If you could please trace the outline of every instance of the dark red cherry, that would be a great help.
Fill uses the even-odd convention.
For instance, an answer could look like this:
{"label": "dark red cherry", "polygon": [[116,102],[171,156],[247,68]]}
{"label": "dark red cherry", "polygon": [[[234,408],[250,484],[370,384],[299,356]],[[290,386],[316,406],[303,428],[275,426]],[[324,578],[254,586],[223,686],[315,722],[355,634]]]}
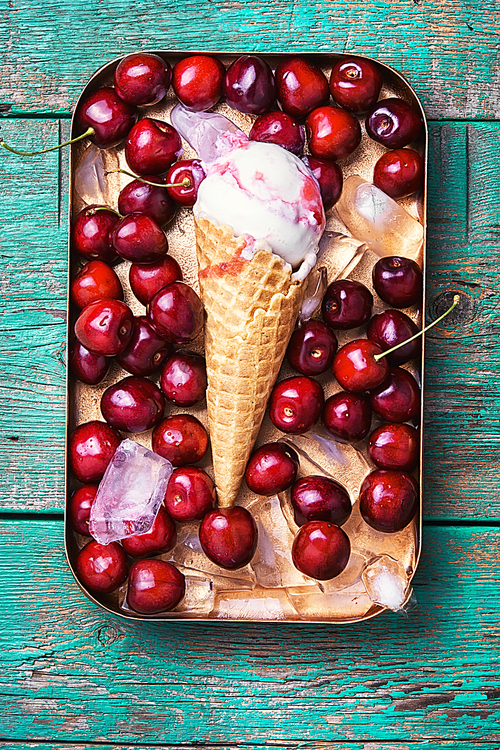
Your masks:
{"label": "dark red cherry", "polygon": [[[398,310],[385,310],[380,314],[373,316],[369,323],[366,336],[380,346],[383,352],[405,341],[418,333],[418,326],[405,314]],[[416,339],[401,347],[396,351],[387,355],[388,362],[392,365],[399,365],[419,356],[421,352],[421,339]]]}
{"label": "dark red cherry", "polygon": [[327,105],[312,111],[306,118],[306,128],[309,146],[312,155],[317,158],[335,160],[343,159],[352,154],[358,148],[361,138],[361,130],[358,120],[352,115],[344,110]]}
{"label": "dark red cherry", "polygon": [[70,434],[68,448],[69,463],[74,476],[81,482],[85,484],[99,482],[122,439],[119,433],[106,423],[99,421],[91,421],[80,425]]}
{"label": "dark red cherry", "polygon": [[376,291],[383,301],[395,308],[402,308],[421,303],[423,286],[423,274],[416,262],[408,258],[396,256],[387,256],[379,259],[373,268],[373,284]]}
{"label": "dark red cherry", "polygon": [[170,551],[175,546],[177,539],[176,527],[174,522],[163,506],[160,506],[158,513],[151,527],[147,532],[127,537],[122,540],[123,549],[131,556],[137,558],[152,555],[158,555]]}
{"label": "dark red cherry", "polygon": [[388,377],[377,387],[370,391],[370,399],[373,410],[383,419],[388,422],[400,423],[408,421],[418,416],[420,409],[420,389],[414,377],[405,369],[398,367],[391,367]]}
{"label": "dark red cherry", "polygon": [[131,130],[126,141],[125,154],[127,163],[132,171],[139,175],[159,175],[165,173],[171,165],[175,162],[182,152],[182,145],[180,137],[176,130],[169,123],[146,117],[139,120]]}
{"label": "dark red cherry", "polygon": [[118,145],[124,140],[136,121],[138,116],[136,107],[123,101],[113,87],[104,87],[84,97],[78,108],[75,119],[78,131],[83,133],[91,126],[95,133],[88,138],[99,148],[108,150]]}
{"label": "dark red cherry", "polygon": [[369,320],[372,311],[373,297],[368,288],[358,281],[341,279],[331,283],[328,287],[322,302],[322,317],[331,328],[342,330],[347,330],[361,326]]}
{"label": "dark red cherry", "polygon": [[376,361],[375,356],[382,354],[382,349],[372,341],[365,339],[358,339],[345,344],[336,354],[333,364],[333,374],[341,386],[345,390],[356,393],[371,389],[376,387],[385,380],[389,373],[389,365],[385,357]]}
{"label": "dark red cherry", "polygon": [[111,362],[110,358],[90,352],[75,338],[70,346],[69,361],[69,367],[77,379],[89,385],[95,385],[101,382],[108,373]]}
{"label": "dark red cherry", "polygon": [[185,576],[172,564],[159,559],[147,559],[134,562],[130,569],[127,593],[127,602],[131,609],[141,614],[153,614],[172,610],[183,599],[185,592]]}
{"label": "dark red cherry", "polygon": [[323,159],[318,159],[311,156],[303,156],[302,160],[310,170],[318,182],[325,211],[327,211],[335,205],[339,199],[342,192],[343,182],[343,176],[341,168],[336,162]]}
{"label": "dark red cherry", "polygon": [[176,63],[173,72],[173,88],[177,97],[188,110],[195,111],[208,110],[216,104],[222,93],[222,84],[225,72],[225,68],[217,58],[206,55],[194,55],[183,59]]}
{"label": "dark red cherry", "polygon": [[76,253],[89,260],[96,259],[109,263],[117,260],[117,256],[112,244],[111,234],[119,218],[118,214],[106,206],[91,205],[83,209],[77,216],[71,230],[71,244]]}
{"label": "dark red cherry", "polygon": [[333,331],[324,322],[314,319],[310,319],[293,332],[287,351],[287,358],[291,366],[301,374],[311,376],[320,374],[327,371],[331,366],[338,346],[337,339]]}
{"label": "dark red cherry", "polygon": [[132,290],[139,301],[146,305],[148,305],[154,295],[165,286],[175,281],[182,281],[182,271],[177,261],[171,255],[165,255],[153,263],[144,264],[132,263],[129,270],[129,280]]}
{"label": "dark red cherry", "polygon": [[78,553],[75,566],[77,576],[83,586],[96,593],[109,593],[115,590],[126,580],[128,572],[126,555],[121,545],[115,542],[105,545],[100,544],[93,539],[84,546]]}
{"label": "dark red cherry", "polygon": [[366,477],[361,485],[359,498],[361,515],[368,525],[381,532],[393,533],[401,530],[411,521],[417,511],[418,503],[418,485],[413,476],[404,472],[383,470],[375,470]]}
{"label": "dark red cherry", "polygon": [[154,429],[152,435],[152,445],[153,451],[170,461],[174,466],[183,466],[196,463],[202,459],[208,449],[208,433],[200,422],[194,416],[187,414],[169,416],[162,420]]}
{"label": "dark red cherry", "polygon": [[370,436],[368,444],[368,449],[370,457],[377,467],[383,469],[411,472],[417,467],[419,455],[419,433],[414,427],[406,424],[383,424],[374,430]]}
{"label": "dark red cherry", "polygon": [[363,439],[368,435],[371,425],[372,410],[369,398],[365,395],[340,391],[326,400],[322,415],[322,421],[326,431],[341,442],[353,443]]}
{"label": "dark red cherry", "polygon": [[342,108],[354,113],[360,114],[370,109],[377,101],[382,84],[382,76],[375,62],[359,58],[343,58],[333,67],[330,79],[330,91],[334,99]]}
{"label": "dark red cherry", "polygon": [[256,119],[250,131],[249,136],[250,140],[278,145],[293,153],[298,156],[302,153],[305,140],[304,128],[290,115],[284,112],[274,111],[260,116]]}
{"label": "dark red cherry", "polygon": [[188,285],[182,282],[172,282],[158,291],[151,300],[148,311],[148,317],[154,328],[169,341],[178,344],[184,344],[194,339],[201,332],[204,322],[204,311],[202,303],[195,291]]}
{"label": "dark red cherry", "polygon": [[159,56],[149,53],[140,52],[128,55],[119,62],[114,74],[114,83],[115,89],[120,98],[130,104],[141,106],[152,105],[162,101],[170,85],[172,74],[170,65]]}
{"label": "dark red cherry", "polygon": [[259,447],[251,456],[246,469],[245,476],[246,482],[250,490],[260,495],[270,496],[283,491],[292,485],[296,478],[299,465],[299,458],[293,449],[282,443],[268,443]]}
{"label": "dark red cherry", "polygon": [[165,403],[163,395],[158,387],[151,381],[139,376],[129,376],[105,389],[101,399],[101,412],[108,423],[117,429],[135,433],[140,433],[152,428],[160,422],[164,413]]}
{"label": "dark red cherry", "polygon": [[86,264],[77,274],[71,283],[70,292],[71,299],[76,306],[81,309],[91,302],[101,299],[108,299],[109,298],[123,300],[123,290],[119,279],[114,270],[107,264],[99,260],[94,260]]}
{"label": "dark red cherry", "polygon": [[140,213],[133,213],[121,219],[114,229],[112,237],[113,247],[120,257],[133,262],[146,263],[154,262],[166,254],[168,250],[168,243],[164,232],[161,228],[148,214]]}
{"label": "dark red cherry", "polygon": [[294,511],[295,521],[299,526],[303,526],[306,522],[316,520],[326,521],[340,526],[349,518],[352,508],[348,492],[341,484],[330,478],[319,475],[313,475],[300,478],[293,486],[291,492],[291,500]]}
{"label": "dark red cherry", "polygon": [[420,113],[413,107],[402,99],[396,98],[388,98],[377,102],[368,113],[365,123],[366,131],[370,138],[390,149],[399,149],[416,140],[420,135],[423,129],[423,122]]}
{"label": "dark red cherry", "polygon": [[[166,187],[155,185],[150,185],[138,180],[133,180],[121,190],[118,199],[118,210],[123,216],[137,212],[149,215],[161,228],[166,225],[175,217],[176,208],[175,204],[171,198]],[[159,178],[153,175],[148,175],[144,178],[150,182],[156,183],[159,182]]]}
{"label": "dark red cherry", "polygon": [[403,148],[384,153],[375,164],[373,176],[373,183],[388,195],[397,200],[415,193],[422,188],[424,180],[424,169],[422,157],[414,150],[407,148]]}
{"label": "dark red cherry", "polygon": [[131,311],[125,303],[119,300],[109,299],[93,301],[83,309],[75,324],[75,335],[84,347],[93,353],[105,356],[114,356],[124,350],[131,338],[133,327],[133,316]]}
{"label": "dark red cherry", "polygon": [[184,466],[174,470],[169,480],[164,500],[166,508],[174,520],[178,522],[189,522],[200,520],[212,509],[216,502],[216,494],[214,482],[208,474],[199,467],[191,466]]}
{"label": "dark red cherry", "polygon": [[306,376],[298,376],[286,379],[277,384],[273,389],[269,403],[269,413],[271,420],[276,427],[286,433],[297,434],[303,434],[312,428],[318,419],[324,404],[324,396],[322,387],[318,382]]}
{"label": "dark red cherry", "polygon": [[305,575],[318,580],[328,580],[339,575],[346,568],[350,554],[350,545],[349,538],[340,527],[324,520],[313,520],[304,524],[299,530],[294,540],[292,548],[292,560],[296,568]]}
{"label": "dark red cherry", "polygon": [[212,562],[226,569],[234,570],[243,567],[251,561],[256,549],[258,532],[255,522],[251,514],[244,507],[234,506],[230,508],[213,509],[202,520],[199,531],[199,538],[203,550]]}
{"label": "dark red cherry", "polygon": [[[166,177],[166,183],[170,185],[167,189],[170,196],[179,205],[188,207],[193,206],[197,199],[199,185],[206,178],[206,173],[200,160],[196,159],[178,161],[171,166]],[[189,180],[190,184],[186,186],[179,185],[184,180]]]}
{"label": "dark red cherry", "polygon": [[90,536],[89,527],[89,521],[91,508],[96,496],[98,488],[97,484],[88,484],[82,486],[73,492],[68,503],[68,517],[73,530],[82,535]]}
{"label": "dark red cherry", "polygon": [[223,84],[223,92],[229,106],[241,112],[261,115],[269,111],[275,100],[276,90],[274,78],[271,68],[263,59],[255,55],[243,55],[233,62],[226,72]]}
{"label": "dark red cherry", "polygon": [[139,316],[134,319],[134,326],[131,338],[126,348],[116,358],[119,365],[128,372],[134,375],[145,376],[155,373],[173,353],[173,345],[165,340],[154,330],[145,316]]}
{"label": "dark red cherry", "polygon": [[279,63],[276,69],[275,74],[278,99],[284,111],[292,116],[300,118],[304,117],[314,109],[325,104],[329,98],[329,89],[327,79],[319,68],[301,56],[294,56]]}
{"label": "dark red cherry", "polygon": [[168,400],[180,406],[192,406],[204,398],[207,386],[206,363],[205,358],[195,353],[178,351],[170,357],[163,367],[160,380],[160,387]]}

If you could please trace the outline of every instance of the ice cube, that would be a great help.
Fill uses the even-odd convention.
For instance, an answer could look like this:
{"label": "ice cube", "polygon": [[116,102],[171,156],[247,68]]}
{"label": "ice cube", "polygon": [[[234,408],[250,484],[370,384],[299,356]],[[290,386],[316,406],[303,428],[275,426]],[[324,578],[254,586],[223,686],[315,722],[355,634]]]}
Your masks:
{"label": "ice cube", "polygon": [[248,140],[247,136],[233,123],[223,115],[212,112],[194,112],[188,110],[180,104],[176,104],[171,113],[171,123],[181,135],[197,153],[199,158],[208,164],[214,161],[232,148]]}
{"label": "ice cube", "polygon": [[411,595],[411,589],[405,568],[397,561],[387,555],[383,555],[374,559],[366,567],[362,575],[362,579],[369,597],[375,603],[395,611],[403,610],[404,605]]}
{"label": "ice cube", "polygon": [[180,571],[185,575],[185,581],[186,587],[184,597],[172,612],[184,612],[185,614],[201,617],[210,615],[214,605],[215,594],[213,584],[210,578],[186,569],[181,566],[177,566]]}
{"label": "ice cube", "polygon": [[287,594],[294,609],[301,619],[312,620],[329,620],[334,619],[339,621],[360,619],[371,609],[373,605],[368,596],[361,580],[348,588],[323,593],[319,589],[317,593],[310,589],[298,588],[287,589]]}
{"label": "ice cube", "polygon": [[144,533],[151,528],[165,495],[168,480],[172,472],[172,464],[167,460],[129,439],[125,439],[118,447],[102,479],[94,502],[91,509],[89,527],[91,535],[101,544],[108,544],[132,535]]}
{"label": "ice cube", "polygon": [[322,266],[310,272],[306,292],[299,317],[301,323],[311,318],[320,306],[328,285],[326,268]]}
{"label": "ice cube", "polygon": [[112,205],[114,192],[117,183],[114,174],[110,177],[106,176],[108,171],[119,169],[119,160],[114,149],[104,151],[91,144],[82,154],[76,166],[74,184],[75,196],[85,205],[95,204],[104,205]]}
{"label": "ice cube", "polygon": [[342,194],[335,207],[339,217],[354,237],[365,243],[380,256],[393,255],[405,256],[417,261],[420,259],[423,242],[423,226],[401,206],[377,187],[367,182],[357,175],[352,175],[344,181]]}
{"label": "ice cube", "polygon": [[266,620],[292,620],[297,619],[297,614],[293,609],[283,589],[254,591],[250,596],[248,592],[225,592],[217,595],[215,599],[215,606],[211,616],[216,618],[227,619]]}

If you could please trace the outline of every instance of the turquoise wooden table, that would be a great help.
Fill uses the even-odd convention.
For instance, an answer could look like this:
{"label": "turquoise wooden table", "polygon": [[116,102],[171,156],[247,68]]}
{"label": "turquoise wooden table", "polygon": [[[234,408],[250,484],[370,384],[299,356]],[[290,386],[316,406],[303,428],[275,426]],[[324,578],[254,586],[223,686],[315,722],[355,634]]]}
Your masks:
{"label": "turquoise wooden table", "polygon": [[97,67],[120,54],[140,49],[167,48],[260,51],[341,51],[370,55],[399,69],[412,82],[425,107],[430,126],[428,274],[430,319],[458,291],[463,304],[428,336],[427,361],[424,552],[415,582],[416,601],[406,615],[386,614],[358,626],[128,623],[98,609],[81,594],[66,565],[63,548],[67,190],[67,154],[51,153],[30,161],[0,155],[1,377],[0,654],[0,748],[9,748],[244,748],[334,748],[382,750],[500,747],[500,462],[500,270],[500,127],[499,6],[492,0],[371,0],[297,0],[293,2],[195,0],[159,2],[3,0],[0,23],[1,134],[6,140],[27,146],[54,145],[68,133],[71,110],[83,85]]}

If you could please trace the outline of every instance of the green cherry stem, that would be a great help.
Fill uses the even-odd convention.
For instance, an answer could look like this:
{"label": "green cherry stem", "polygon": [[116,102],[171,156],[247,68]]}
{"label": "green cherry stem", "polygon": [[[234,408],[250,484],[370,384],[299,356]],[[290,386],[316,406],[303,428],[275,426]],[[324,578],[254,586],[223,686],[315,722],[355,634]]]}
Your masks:
{"label": "green cherry stem", "polygon": [[131,177],[141,182],[152,186],[165,187],[182,187],[186,188],[191,187],[192,184],[190,179],[186,177],[179,183],[166,184],[156,183],[149,181],[126,170],[121,168],[119,169],[109,170],[105,171],[105,175],[116,173],[121,173]]}
{"label": "green cherry stem", "polygon": [[393,347],[379,354],[374,355],[374,359],[378,362],[379,360],[419,337],[429,330],[442,320],[459,304],[460,297],[457,293],[454,297],[452,305],[439,317],[416,334]]}
{"label": "green cherry stem", "polygon": [[88,130],[79,136],[55,146],[37,151],[24,151],[18,150],[9,145],[0,137],[0,145],[11,153],[22,156],[30,156],[42,154],[59,149],[65,146],[70,145],[94,134],[94,128],[89,127]]}
{"label": "green cherry stem", "polygon": [[89,215],[93,215],[95,213],[99,211],[105,211],[103,210],[109,211],[115,214],[120,218],[123,218],[123,215],[121,214],[116,210],[108,206],[95,206],[97,207],[93,207],[89,213]]}

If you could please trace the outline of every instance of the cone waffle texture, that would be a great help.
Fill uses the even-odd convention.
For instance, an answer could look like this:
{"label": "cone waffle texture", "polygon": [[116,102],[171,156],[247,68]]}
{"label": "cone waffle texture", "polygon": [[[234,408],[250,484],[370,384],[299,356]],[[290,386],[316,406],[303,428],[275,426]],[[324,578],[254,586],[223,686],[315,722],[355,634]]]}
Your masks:
{"label": "cone waffle texture", "polygon": [[235,500],[266,409],[267,402],[276,379],[300,310],[306,284],[291,280],[291,268],[267,247],[257,247],[252,260],[246,260],[240,255],[247,245],[244,237],[235,238],[230,227],[216,225],[199,216],[195,222],[201,296],[206,312],[205,340],[208,379],[207,406],[215,477],[220,507],[229,507]]}

